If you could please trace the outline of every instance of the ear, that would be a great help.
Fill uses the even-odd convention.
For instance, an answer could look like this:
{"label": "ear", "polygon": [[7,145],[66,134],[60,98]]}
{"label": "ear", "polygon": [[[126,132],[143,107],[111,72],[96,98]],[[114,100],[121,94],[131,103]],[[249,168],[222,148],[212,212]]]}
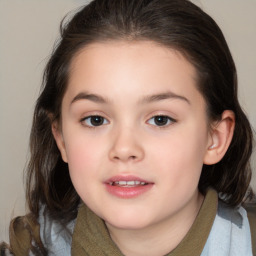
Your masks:
{"label": "ear", "polygon": [[61,154],[63,161],[67,163],[67,156],[66,151],[65,144],[61,130],[57,121],[53,121],[52,124],[51,129],[52,127],[52,133],[56,142],[58,148]]}
{"label": "ear", "polygon": [[229,147],[232,140],[235,126],[235,116],[232,110],[225,110],[222,114],[222,119],[216,123],[213,127],[211,131],[207,150],[205,154],[204,160],[204,164],[208,165],[212,165],[217,163],[223,158]]}

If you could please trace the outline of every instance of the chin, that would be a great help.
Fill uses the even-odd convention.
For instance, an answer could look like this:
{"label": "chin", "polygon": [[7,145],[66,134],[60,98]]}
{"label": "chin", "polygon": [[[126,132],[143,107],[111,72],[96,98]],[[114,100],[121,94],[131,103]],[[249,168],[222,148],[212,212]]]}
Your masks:
{"label": "chin", "polygon": [[124,215],[118,214],[120,215],[112,215],[117,217],[113,218],[103,218],[106,224],[110,225],[118,229],[135,230],[141,229],[145,228],[150,225],[150,221],[147,221],[144,216],[140,216],[138,219],[138,214],[136,215],[130,216]]}

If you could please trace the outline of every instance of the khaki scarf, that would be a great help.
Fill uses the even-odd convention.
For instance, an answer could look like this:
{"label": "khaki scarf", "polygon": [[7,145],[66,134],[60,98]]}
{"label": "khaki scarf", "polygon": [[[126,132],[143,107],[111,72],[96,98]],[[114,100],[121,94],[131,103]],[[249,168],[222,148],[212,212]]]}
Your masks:
{"label": "khaki scarf", "polygon": [[[77,220],[74,231],[72,241],[72,256],[79,256],[83,255],[94,256],[124,256],[112,240],[109,234],[104,222],[84,205],[83,204],[79,210]],[[177,247],[166,256],[200,256],[206,242],[216,215],[218,198],[217,193],[213,190],[209,190],[197,217],[189,231],[185,237]]]}

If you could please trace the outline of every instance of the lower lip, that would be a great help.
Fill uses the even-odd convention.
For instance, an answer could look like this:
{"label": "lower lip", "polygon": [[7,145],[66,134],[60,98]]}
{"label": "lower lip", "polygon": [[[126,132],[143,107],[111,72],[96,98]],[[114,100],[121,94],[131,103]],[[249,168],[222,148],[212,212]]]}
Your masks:
{"label": "lower lip", "polygon": [[142,186],[127,187],[113,186],[109,184],[106,184],[106,188],[109,193],[117,197],[125,199],[135,198],[149,191],[153,186],[153,184],[149,184]]}

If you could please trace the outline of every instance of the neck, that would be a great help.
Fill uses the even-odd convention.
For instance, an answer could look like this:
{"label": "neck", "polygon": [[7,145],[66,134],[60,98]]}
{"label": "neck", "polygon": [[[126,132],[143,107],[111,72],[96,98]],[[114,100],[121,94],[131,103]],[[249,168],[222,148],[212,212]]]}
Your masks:
{"label": "neck", "polygon": [[182,240],[185,236],[191,227],[199,211],[203,201],[203,197],[200,193],[196,193],[188,205],[185,206],[181,209],[172,215],[165,219],[146,227],[141,229],[125,230],[112,226],[106,222],[111,238],[116,244],[125,256],[143,256],[145,255],[150,256],[161,255],[165,255],[174,250]]}

